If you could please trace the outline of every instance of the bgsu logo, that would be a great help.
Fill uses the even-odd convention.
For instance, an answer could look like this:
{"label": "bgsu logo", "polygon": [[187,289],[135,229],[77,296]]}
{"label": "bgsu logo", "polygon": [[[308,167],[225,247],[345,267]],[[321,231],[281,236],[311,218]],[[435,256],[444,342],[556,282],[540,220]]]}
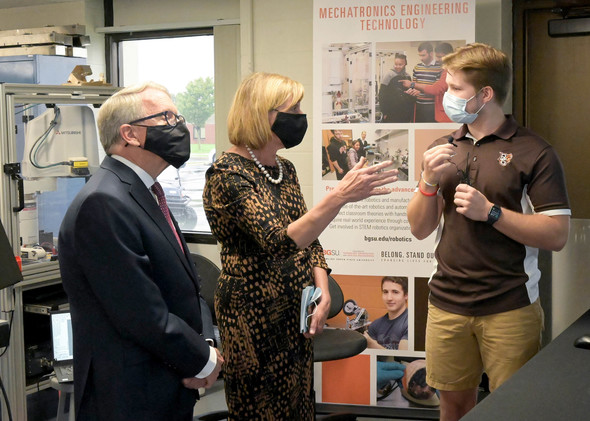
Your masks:
{"label": "bgsu logo", "polygon": [[339,256],[339,250],[328,250],[324,249],[324,255],[331,256]]}
{"label": "bgsu logo", "polygon": [[510,153],[499,152],[498,162],[499,162],[501,166],[506,167],[511,161],[513,157],[513,155],[514,154]]}

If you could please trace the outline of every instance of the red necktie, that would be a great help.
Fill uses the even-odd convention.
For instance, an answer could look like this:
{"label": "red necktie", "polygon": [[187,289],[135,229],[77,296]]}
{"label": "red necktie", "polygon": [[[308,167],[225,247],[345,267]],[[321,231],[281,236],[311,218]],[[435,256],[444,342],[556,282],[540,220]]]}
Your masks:
{"label": "red necktie", "polygon": [[163,189],[159,182],[155,182],[152,186],[151,189],[156,196],[158,201],[159,206],[175,236],[180,246],[181,250],[185,251],[184,250],[181,241],[173,223],[170,214]]}

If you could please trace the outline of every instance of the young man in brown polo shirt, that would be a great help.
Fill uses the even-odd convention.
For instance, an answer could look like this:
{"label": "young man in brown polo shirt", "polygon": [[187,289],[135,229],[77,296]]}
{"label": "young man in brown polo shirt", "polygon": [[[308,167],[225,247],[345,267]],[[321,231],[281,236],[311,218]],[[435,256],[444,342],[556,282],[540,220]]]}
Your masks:
{"label": "young man in brown polo shirt", "polygon": [[464,124],[460,129],[435,141],[424,154],[422,175],[415,193],[408,206],[407,213],[412,232],[418,239],[424,239],[438,228],[436,251],[436,269],[429,282],[430,292],[426,343],[427,383],[440,391],[441,421],[458,420],[476,404],[477,390],[483,370],[488,374],[492,391],[508,378],[539,350],[543,319],[538,287],[540,275],[537,258],[539,248],[556,251],[562,249],[568,239],[570,211],[562,165],[550,144],[503,113],[502,106],[508,94],[511,72],[509,60],[504,53],[484,44],[475,43],[457,49],[443,59],[448,88],[443,101],[445,111],[453,121]]}

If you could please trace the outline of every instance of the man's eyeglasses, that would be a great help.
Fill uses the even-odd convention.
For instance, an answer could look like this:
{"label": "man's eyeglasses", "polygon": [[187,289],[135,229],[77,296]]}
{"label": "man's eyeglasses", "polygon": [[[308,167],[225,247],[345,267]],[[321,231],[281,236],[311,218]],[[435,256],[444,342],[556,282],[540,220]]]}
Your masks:
{"label": "man's eyeglasses", "polygon": [[170,111],[165,111],[145,117],[130,122],[127,124],[146,127],[150,127],[146,125],[136,124],[141,122],[159,117],[164,117],[165,121],[168,126],[175,126],[180,123],[185,123],[185,119],[182,115],[174,113]]}
{"label": "man's eyeglasses", "polygon": [[457,169],[457,174],[460,178],[460,183],[462,184],[466,184],[470,186],[472,185],[471,182],[469,175],[470,169],[470,164],[469,153],[467,153],[466,164],[465,170],[463,170],[459,169],[459,168],[455,162],[451,161],[448,162],[451,162]]}

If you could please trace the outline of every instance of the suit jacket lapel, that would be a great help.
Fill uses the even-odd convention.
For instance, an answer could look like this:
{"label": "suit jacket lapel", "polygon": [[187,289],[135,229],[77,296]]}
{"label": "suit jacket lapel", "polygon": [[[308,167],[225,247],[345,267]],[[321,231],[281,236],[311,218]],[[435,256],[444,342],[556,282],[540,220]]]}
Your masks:
{"label": "suit jacket lapel", "polygon": [[200,288],[197,275],[192,262],[188,255],[188,247],[174,218],[171,213],[172,219],[180,238],[185,251],[181,250],[177,240],[154,197],[145,185],[133,171],[124,164],[108,156],[103,162],[102,166],[117,174],[122,182],[129,184],[129,193],[139,205],[143,208],[146,213],[154,222],[166,238],[168,242],[175,252],[192,279],[199,292]]}

